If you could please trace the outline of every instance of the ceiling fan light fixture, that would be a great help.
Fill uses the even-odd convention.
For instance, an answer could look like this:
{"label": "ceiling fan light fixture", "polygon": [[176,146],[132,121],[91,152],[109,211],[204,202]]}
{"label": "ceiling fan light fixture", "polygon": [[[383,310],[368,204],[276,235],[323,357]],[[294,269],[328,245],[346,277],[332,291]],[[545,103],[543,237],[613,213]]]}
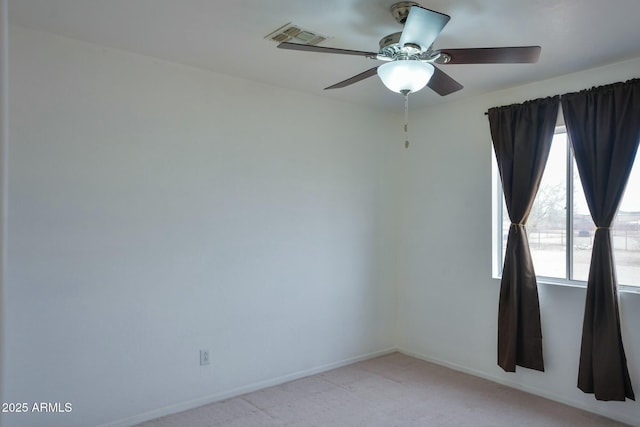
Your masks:
{"label": "ceiling fan light fixture", "polygon": [[386,63],[378,67],[377,72],[384,85],[391,91],[399,93],[411,93],[416,92],[425,87],[431,78],[434,72],[434,68],[431,64],[422,62],[418,60],[405,59],[407,60],[397,60]]}

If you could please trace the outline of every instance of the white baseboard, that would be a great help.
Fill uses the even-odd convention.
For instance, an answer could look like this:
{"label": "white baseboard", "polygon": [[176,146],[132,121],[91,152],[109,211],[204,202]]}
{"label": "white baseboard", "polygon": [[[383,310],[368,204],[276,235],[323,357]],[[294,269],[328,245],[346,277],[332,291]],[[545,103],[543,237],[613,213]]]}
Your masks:
{"label": "white baseboard", "polygon": [[157,418],[195,408],[269,387],[274,386],[348,365],[358,362],[389,354],[397,351],[396,347],[383,350],[345,359],[339,361],[267,380],[254,383],[200,398],[168,406],[116,421],[103,424],[97,427],[128,427]]}
{"label": "white baseboard", "polygon": [[500,384],[551,400],[592,413],[634,426],[640,426],[639,421],[630,417],[614,412],[614,410],[608,411],[602,411],[597,409],[582,402],[568,398],[565,396],[553,393],[533,387],[510,381],[506,379],[492,375],[486,372],[470,368],[443,360],[431,357],[402,348],[398,348],[397,351],[403,354],[452,369],[461,372],[478,377]]}

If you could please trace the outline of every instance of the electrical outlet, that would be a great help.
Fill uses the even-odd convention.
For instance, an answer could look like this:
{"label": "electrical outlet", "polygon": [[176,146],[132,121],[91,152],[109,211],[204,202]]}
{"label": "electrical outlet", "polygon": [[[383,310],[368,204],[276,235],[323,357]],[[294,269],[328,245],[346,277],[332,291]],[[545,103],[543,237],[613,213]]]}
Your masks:
{"label": "electrical outlet", "polygon": [[201,366],[205,365],[209,365],[210,361],[210,355],[209,350],[200,350],[200,364]]}

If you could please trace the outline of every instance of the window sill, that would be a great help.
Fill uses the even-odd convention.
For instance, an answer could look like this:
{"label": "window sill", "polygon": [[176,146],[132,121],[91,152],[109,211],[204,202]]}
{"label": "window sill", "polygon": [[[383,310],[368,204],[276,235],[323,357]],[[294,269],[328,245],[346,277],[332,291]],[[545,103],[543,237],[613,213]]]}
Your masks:
{"label": "window sill", "polygon": [[[537,277],[538,284],[558,286],[568,287],[573,288],[586,289],[587,285],[586,281],[570,281],[557,278],[545,277]],[[640,295],[640,286],[623,285],[619,284],[617,287],[619,293],[631,294],[635,294]],[[501,280],[501,276],[494,276],[494,279]]]}

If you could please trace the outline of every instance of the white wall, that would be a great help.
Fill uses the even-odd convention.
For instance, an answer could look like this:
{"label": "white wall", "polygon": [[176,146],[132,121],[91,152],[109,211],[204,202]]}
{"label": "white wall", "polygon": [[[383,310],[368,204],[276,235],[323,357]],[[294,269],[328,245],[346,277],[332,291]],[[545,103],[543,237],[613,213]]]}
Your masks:
{"label": "white wall", "polygon": [[[539,285],[546,373],[540,373],[521,368],[514,374],[506,374],[496,365],[497,317],[499,281],[491,278],[491,166],[492,152],[488,121],[484,113],[488,108],[625,80],[638,76],[640,59],[495,93],[413,113],[413,134],[422,136],[419,142],[415,136],[410,153],[399,164],[403,171],[404,208],[399,270],[402,274],[399,301],[398,341],[401,349],[409,353],[518,387],[640,426],[640,404],[633,401],[602,403],[576,389],[576,383],[585,294],[584,289]],[[630,373],[636,393],[640,390],[640,294],[621,294],[621,307],[624,339]]]}
{"label": "white wall", "polygon": [[[9,106],[8,101],[8,6],[7,0],[0,0],[0,402],[5,402],[1,383],[5,370],[5,342],[4,338],[5,322],[5,290],[6,268],[7,200],[7,173]],[[4,417],[0,411],[0,426]]]}
{"label": "white wall", "polygon": [[[393,348],[395,311],[394,271],[386,261],[394,249],[393,212],[385,203],[393,182],[388,162],[400,129],[375,125],[392,119],[382,113],[19,28],[10,28],[10,95],[9,222],[4,399],[13,402],[72,402],[72,413],[12,415],[4,420],[6,426],[55,426],[124,425],[350,361]],[[199,367],[199,348],[211,351],[211,366]]]}

